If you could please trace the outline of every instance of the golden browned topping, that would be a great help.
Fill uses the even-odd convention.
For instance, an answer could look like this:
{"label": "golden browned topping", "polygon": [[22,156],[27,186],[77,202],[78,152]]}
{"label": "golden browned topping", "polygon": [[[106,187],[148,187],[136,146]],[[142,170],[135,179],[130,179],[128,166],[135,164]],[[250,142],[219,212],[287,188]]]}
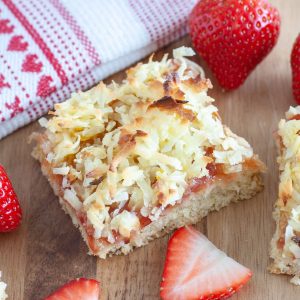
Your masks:
{"label": "golden browned topping", "polygon": [[[231,133],[224,128],[218,115],[216,107],[212,105],[213,99],[206,95],[211,85],[210,81],[204,78],[200,67],[183,57],[193,53],[191,49],[183,47],[174,51],[174,58],[169,60],[166,54],[160,62],[151,60],[146,64],[139,64],[127,71],[127,77],[120,85],[114,82],[109,85],[102,83],[89,91],[75,94],[67,101],[56,105],[50,121],[42,119],[40,124],[46,128],[44,153],[55,174],[62,176],[64,192],[63,198],[75,209],[87,214],[87,224],[93,227],[95,238],[105,237],[113,243],[114,239],[113,232],[117,232],[126,238],[130,237],[130,232],[140,229],[140,216],[153,220],[157,219],[167,206],[173,206],[180,202],[191,179],[209,176],[208,163],[223,164],[227,173],[240,172],[242,163],[253,155],[252,150],[246,141],[232,137]],[[207,155],[207,148],[211,149],[211,154]]]}
{"label": "golden browned topping", "polygon": [[150,108],[157,108],[161,110],[163,110],[167,112],[175,112],[183,121],[185,120],[190,121],[192,122],[195,118],[196,117],[194,112],[190,110],[184,108],[182,104],[185,104],[189,102],[186,100],[178,100],[168,96],[166,96],[152,103],[149,107]]}
{"label": "golden browned topping", "polygon": [[280,221],[279,225],[280,229],[280,241],[278,244],[279,248],[283,250],[283,255],[287,257],[292,257],[296,259],[300,259],[300,249],[298,241],[298,238],[300,230],[300,138],[299,134],[300,128],[300,121],[299,117],[300,111],[300,106],[296,107],[290,107],[289,111],[286,114],[287,120],[280,120],[277,139],[280,151],[280,155],[278,159],[280,174],[279,195],[279,199],[277,203],[280,213]]}

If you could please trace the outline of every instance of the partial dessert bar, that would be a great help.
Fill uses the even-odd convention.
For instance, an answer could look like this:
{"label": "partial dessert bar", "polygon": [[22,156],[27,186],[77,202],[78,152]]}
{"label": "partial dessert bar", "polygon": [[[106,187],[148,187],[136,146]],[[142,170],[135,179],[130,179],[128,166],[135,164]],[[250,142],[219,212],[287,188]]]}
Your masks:
{"label": "partial dessert bar", "polygon": [[280,176],[279,191],[278,199],[275,206],[274,216],[276,223],[276,231],[271,242],[271,257],[275,260],[270,268],[271,272],[279,274],[281,273],[293,275],[292,283],[300,285],[300,106],[296,107],[291,107],[286,114],[286,119],[282,119],[279,124],[279,128],[276,137],[277,144],[279,152],[278,160]]}
{"label": "partial dessert bar", "polygon": [[261,173],[264,169],[264,165],[253,152],[252,148],[244,139],[237,136],[222,124],[217,108],[212,104],[214,100],[206,94],[212,86],[199,66],[184,57],[194,55],[192,48],[182,47],[173,51],[174,58],[163,57],[161,61],[154,61],[152,56],[147,64],[140,63],[128,70],[126,79],[119,84],[114,82],[108,85],[101,82],[89,91],[76,93],[68,100],[55,106],[55,110],[49,113],[52,117],[48,120],[44,118],[39,122],[45,128],[45,132],[32,134],[37,143],[32,155],[40,161],[43,173],[47,177],[63,208],[71,217],[74,224],[78,226],[89,248],[91,254],[104,258],[109,255],[122,253],[126,254],[135,247],[142,246],[176,228],[197,222],[211,211],[220,209],[231,202],[251,198],[262,189]]}
{"label": "partial dessert bar", "polygon": [[5,284],[2,280],[1,282],[1,277],[2,275],[0,270],[0,300],[6,300],[8,296],[7,297],[6,290],[5,292],[7,286],[6,283]]}

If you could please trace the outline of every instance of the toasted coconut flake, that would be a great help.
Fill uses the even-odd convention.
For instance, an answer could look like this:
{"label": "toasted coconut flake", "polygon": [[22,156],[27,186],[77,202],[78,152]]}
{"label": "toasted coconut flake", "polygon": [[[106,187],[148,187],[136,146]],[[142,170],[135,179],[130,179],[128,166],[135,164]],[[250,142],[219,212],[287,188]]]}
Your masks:
{"label": "toasted coconut flake", "polygon": [[111,227],[116,230],[119,231],[122,236],[126,238],[130,238],[131,232],[135,230],[136,231],[140,229],[140,223],[138,217],[133,213],[129,212],[125,210],[120,214],[113,218],[111,222]]}
{"label": "toasted coconut flake", "polygon": [[54,168],[53,169],[53,174],[62,175],[67,175],[69,172],[70,169],[67,165],[66,167]]}
{"label": "toasted coconut flake", "polygon": [[77,196],[75,191],[72,189],[66,189],[64,192],[64,198],[74,209],[79,210],[81,209],[82,205],[82,204]]}
{"label": "toasted coconut flake", "polygon": [[150,109],[153,108],[158,108],[162,110],[170,111],[174,112],[184,120],[193,121],[195,118],[195,114],[190,110],[184,108],[181,104],[185,104],[189,101],[183,101],[174,99],[168,96],[166,96],[152,103],[149,107]]}

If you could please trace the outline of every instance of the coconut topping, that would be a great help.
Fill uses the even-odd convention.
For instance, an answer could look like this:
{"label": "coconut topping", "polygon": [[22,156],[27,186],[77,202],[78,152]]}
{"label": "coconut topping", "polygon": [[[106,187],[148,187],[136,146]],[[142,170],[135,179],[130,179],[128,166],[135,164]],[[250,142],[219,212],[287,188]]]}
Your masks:
{"label": "coconut topping", "polygon": [[279,124],[278,139],[280,146],[280,150],[281,152],[278,161],[280,169],[280,178],[279,193],[280,201],[278,203],[281,214],[287,215],[287,222],[285,230],[283,253],[283,257],[291,257],[295,259],[300,259],[300,117],[300,106],[296,107],[290,107],[289,111],[286,114],[287,120],[281,120]]}
{"label": "coconut topping", "polygon": [[[131,233],[141,227],[140,217],[156,220],[167,207],[180,203],[191,179],[209,176],[208,164],[222,164],[227,173],[241,171],[242,162],[253,156],[252,149],[244,139],[235,140],[231,136],[231,132],[223,127],[216,107],[212,104],[214,100],[206,94],[211,85],[210,81],[204,78],[203,71],[199,66],[184,57],[194,54],[192,49],[183,47],[174,51],[174,58],[169,60],[166,54],[161,61],[154,61],[152,56],[147,64],[139,64],[128,70],[126,79],[120,84],[113,82],[107,86],[102,82],[87,92],[80,92],[72,95],[71,99],[56,105],[50,120],[42,119],[39,123],[46,128],[45,132],[47,147],[43,147],[47,160],[53,169],[53,173],[63,177],[63,183],[66,188],[62,196],[74,209],[83,211],[87,216],[87,223],[94,228],[94,237],[99,238],[104,234],[113,240],[111,232],[116,231],[124,237],[129,238]],[[207,149],[212,149],[211,154],[207,156]]]}

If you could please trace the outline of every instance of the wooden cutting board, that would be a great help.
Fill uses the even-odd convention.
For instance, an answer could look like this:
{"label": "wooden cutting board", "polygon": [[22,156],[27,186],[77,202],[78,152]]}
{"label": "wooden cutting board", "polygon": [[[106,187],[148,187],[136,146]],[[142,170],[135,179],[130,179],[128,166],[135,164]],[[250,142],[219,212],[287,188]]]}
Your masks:
{"label": "wooden cutting board", "polygon": [[[124,299],[128,300],[159,299],[159,288],[167,244],[169,236],[152,242],[149,246],[138,249],[129,255],[110,258],[104,261],[87,255],[87,249],[78,231],[73,226],[70,219],[61,209],[58,202],[46,180],[42,175],[38,163],[30,157],[32,146],[27,144],[28,135],[39,127],[36,122],[11,135],[0,142],[0,163],[5,166],[19,196],[24,214],[22,226],[15,232],[0,235],[0,268],[3,272],[3,278],[8,284],[9,300],[36,300],[41,299],[67,281],[77,277],[90,277],[99,279],[103,287],[103,299]],[[231,299],[249,300],[276,299],[296,300],[300,298],[300,288],[290,284],[287,276],[270,275],[266,270],[269,263],[268,251],[269,243],[275,227],[272,218],[273,204],[277,196],[278,175],[276,161],[276,150],[272,135],[276,129],[278,122],[290,105],[294,105],[291,91],[290,52],[299,29],[300,0],[272,0],[279,9],[282,17],[282,28],[279,43],[269,57],[260,64],[242,87],[232,92],[223,92],[213,80],[215,87],[209,94],[217,99],[216,103],[224,120],[235,132],[248,140],[269,168],[265,178],[265,190],[253,199],[238,203],[211,214],[196,226],[217,246],[235,259],[253,270],[254,275],[249,284]],[[173,48],[183,45],[190,46],[190,39],[186,37],[159,52],[159,57],[164,52],[171,52]],[[106,80],[120,80],[123,76],[122,72]],[[200,59],[195,58],[199,63],[204,64]],[[206,76],[211,77],[210,71]]]}

